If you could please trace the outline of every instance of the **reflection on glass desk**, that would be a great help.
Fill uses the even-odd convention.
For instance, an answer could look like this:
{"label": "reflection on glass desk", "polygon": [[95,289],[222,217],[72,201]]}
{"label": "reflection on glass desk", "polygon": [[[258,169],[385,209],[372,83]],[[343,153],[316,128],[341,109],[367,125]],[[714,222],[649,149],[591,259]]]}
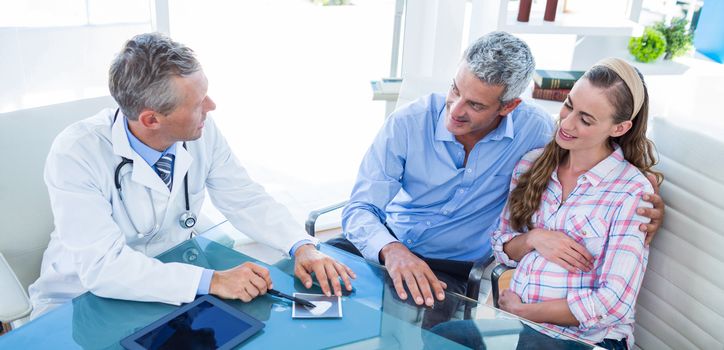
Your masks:
{"label": "reflection on glass desk", "polygon": [[[452,318],[438,319],[435,314],[438,303],[432,308],[421,307],[399,299],[383,267],[367,262],[362,258],[323,244],[320,250],[350,266],[358,276],[354,281],[355,292],[342,298],[344,318],[338,319],[291,319],[291,302],[267,295],[256,298],[251,302],[225,301],[230,305],[251,315],[266,324],[264,330],[241,344],[244,349],[316,349],[327,348],[350,349],[540,349],[593,349],[592,345],[572,340],[554,339],[538,333],[515,317],[460,295],[447,293],[446,302],[455,302],[456,310]],[[0,338],[0,349],[60,348],[65,349],[120,349],[120,340],[174,310],[176,306],[163,304],[106,299],[87,293]],[[276,289],[286,293],[303,292],[322,293],[315,285],[308,291],[293,275],[293,265],[290,259],[282,259],[270,264],[262,262],[251,252],[242,253],[234,248],[234,240],[221,234],[217,231],[191,239],[158,256],[159,260],[166,262],[183,262],[217,270],[224,270],[248,261],[257,262],[269,268]]]}

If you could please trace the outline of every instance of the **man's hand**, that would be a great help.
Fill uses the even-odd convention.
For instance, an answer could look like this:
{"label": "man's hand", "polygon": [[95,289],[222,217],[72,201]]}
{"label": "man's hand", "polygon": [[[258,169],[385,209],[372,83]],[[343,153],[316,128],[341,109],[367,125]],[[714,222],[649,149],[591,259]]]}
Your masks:
{"label": "man's hand", "polygon": [[268,269],[252,263],[248,262],[228,270],[222,271],[215,271],[212,278],[209,293],[225,299],[239,299],[245,302],[249,302],[254,298],[267,292],[267,290],[272,288],[272,282]]}
{"label": "man's hand", "polygon": [[295,250],[295,274],[307,288],[311,288],[312,284],[312,279],[311,274],[314,273],[324,294],[330,297],[330,282],[335,295],[340,296],[342,295],[341,287],[339,279],[341,277],[347,290],[351,292],[352,288],[350,278],[356,278],[356,274],[347,266],[318,251],[312,244],[304,244]]}
{"label": "man's hand", "polygon": [[405,246],[398,242],[393,242],[383,247],[380,253],[380,260],[384,263],[393,282],[398,295],[401,299],[406,300],[407,296],[403,284],[403,279],[407,286],[414,300],[417,305],[425,304],[431,307],[434,303],[432,290],[439,301],[444,300],[445,296],[443,289],[447,287],[444,282],[439,281],[427,264],[422,260],[416,256]]}
{"label": "man's hand", "polygon": [[648,172],[647,177],[654,189],[654,194],[644,194],[643,200],[653,204],[653,208],[643,208],[641,207],[637,209],[637,214],[647,217],[651,219],[651,222],[647,224],[641,224],[639,228],[641,231],[646,233],[646,237],[645,244],[648,246],[653,239],[661,225],[664,215],[665,205],[659,193],[660,188],[655,176]]}
{"label": "man's hand", "polygon": [[537,228],[530,231],[527,235],[528,244],[531,246],[547,260],[557,264],[570,272],[575,272],[577,269],[583,271],[590,271],[593,267],[593,257],[586,248],[567,235],[561,232],[541,229]]}

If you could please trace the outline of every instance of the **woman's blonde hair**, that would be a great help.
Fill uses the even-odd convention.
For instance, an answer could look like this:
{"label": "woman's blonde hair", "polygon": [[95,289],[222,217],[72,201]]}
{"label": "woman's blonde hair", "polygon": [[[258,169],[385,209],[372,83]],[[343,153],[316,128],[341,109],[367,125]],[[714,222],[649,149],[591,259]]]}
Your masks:
{"label": "woman's blonde hair", "polygon": [[[614,108],[613,123],[617,124],[629,120],[633,121],[631,129],[622,136],[609,138],[609,142],[618,144],[622,149],[625,159],[644,173],[651,173],[655,175],[659,184],[664,179],[662,174],[651,169],[657,162],[654,150],[654,145],[646,136],[649,100],[647,89],[644,83],[644,101],[639,111],[632,120],[631,116],[634,110],[632,93],[622,79],[611,69],[604,66],[594,66],[581,77],[596,87],[605,90],[610,102]],[[545,190],[553,172],[568,154],[568,150],[561,148],[554,139],[544,149],[540,157],[536,159],[528,171],[520,176],[516,188],[511,191],[508,203],[511,227],[517,231],[523,231],[523,228],[532,229],[533,227],[531,219],[534,213],[538,210],[542,195]],[[637,71],[639,78],[644,82],[642,75]]]}

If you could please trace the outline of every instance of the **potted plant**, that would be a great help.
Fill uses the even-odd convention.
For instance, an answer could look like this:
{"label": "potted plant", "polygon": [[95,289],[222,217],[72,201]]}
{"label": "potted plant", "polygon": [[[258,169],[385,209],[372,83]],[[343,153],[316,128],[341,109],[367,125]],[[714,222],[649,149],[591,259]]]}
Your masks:
{"label": "potted plant", "polygon": [[653,28],[663,34],[666,40],[666,52],[664,59],[669,60],[682,55],[689,51],[693,44],[694,34],[687,28],[688,22],[685,18],[676,18],[672,20],[670,25],[666,25],[664,21],[657,22],[653,26]]}
{"label": "potted plant", "polygon": [[633,55],[636,60],[645,63],[654,61],[665,53],[667,45],[665,35],[651,27],[646,27],[642,36],[640,37],[632,37],[629,42],[628,47],[629,52]]}

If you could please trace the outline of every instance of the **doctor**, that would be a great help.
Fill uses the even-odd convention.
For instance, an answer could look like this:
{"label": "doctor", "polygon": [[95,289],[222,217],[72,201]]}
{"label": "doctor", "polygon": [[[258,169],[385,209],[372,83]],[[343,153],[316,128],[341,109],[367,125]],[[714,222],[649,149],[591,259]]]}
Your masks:
{"label": "doctor", "polygon": [[189,238],[207,190],[214,204],[236,228],[258,241],[288,253],[295,258],[295,273],[307,288],[311,287],[313,271],[324,293],[341,295],[340,276],[348,290],[355,275],[349,268],[318,251],[315,246],[318,242],[304,233],[285,207],[273,200],[260,185],[252,181],[231,151],[226,141],[207,113],[215,109],[215,104],[207,94],[208,82],[192,50],[159,34],[141,34],[128,41],[112,63],[109,74],[109,91],[121,108],[104,110],[92,117],[71,125],[56,138],[49,153],[44,173],[55,221],[55,228],[43,258],[40,277],[29,289],[34,317],[87,291],[103,297],[178,304],[192,301],[197,294],[213,294],[223,298],[239,299],[247,302],[273,288],[269,272],[258,264],[246,263],[225,271],[213,271],[182,263],[162,263],[152,257]]}

